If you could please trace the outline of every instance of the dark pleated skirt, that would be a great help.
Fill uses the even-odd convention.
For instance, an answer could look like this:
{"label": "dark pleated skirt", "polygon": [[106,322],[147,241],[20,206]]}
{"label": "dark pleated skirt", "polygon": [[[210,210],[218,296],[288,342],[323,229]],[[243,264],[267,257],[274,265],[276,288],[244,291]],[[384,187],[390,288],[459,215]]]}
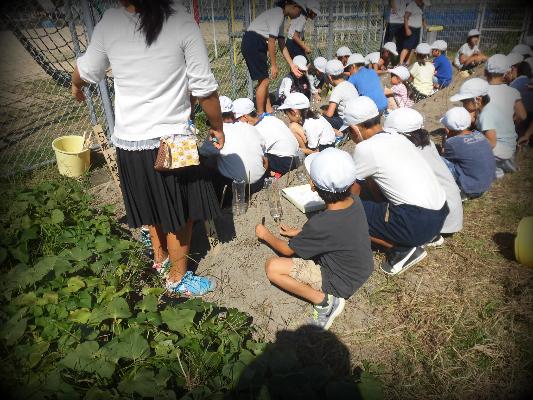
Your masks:
{"label": "dark pleated skirt", "polygon": [[154,163],[159,149],[135,151],[129,151],[117,148],[117,161],[123,197],[129,226],[133,228],[138,228],[144,225],[160,225],[165,233],[179,231],[186,223],[190,219],[194,221],[203,221],[213,219],[221,213],[215,192],[211,181],[205,168],[201,166],[186,167],[169,172],[159,172],[154,169]]}

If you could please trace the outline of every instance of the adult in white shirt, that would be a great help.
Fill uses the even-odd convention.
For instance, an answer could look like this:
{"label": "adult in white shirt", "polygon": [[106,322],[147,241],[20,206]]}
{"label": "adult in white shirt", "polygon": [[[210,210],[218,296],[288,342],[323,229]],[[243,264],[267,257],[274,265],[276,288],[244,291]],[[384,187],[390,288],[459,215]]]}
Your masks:
{"label": "adult in white shirt", "polygon": [[112,69],[115,88],[115,123],[112,141],[116,147],[118,167],[128,222],[132,228],[149,227],[154,250],[154,267],[161,271],[161,265],[171,265],[167,278],[167,289],[183,294],[202,295],[216,287],[212,279],[193,275],[187,268],[187,255],[190,244],[193,221],[211,219],[218,215],[219,209],[214,190],[208,176],[200,165],[161,173],[154,169],[160,138],[166,136],[195,136],[188,123],[191,112],[190,95],[196,97],[206,114],[211,126],[210,134],[219,150],[224,146],[224,137],[216,81],[211,71],[207,51],[200,31],[193,18],[171,0],[136,1],[134,5],[127,0],[122,0],[119,8],[108,9],[96,26],[85,54],[78,59],[72,78],[72,93],[79,102],[85,100],[82,88],[88,83],[94,84],[105,78],[107,69]]}
{"label": "adult in white shirt", "polygon": [[462,45],[457,52],[454,60],[454,64],[458,69],[463,70],[470,70],[487,60],[487,56],[484,55],[480,50],[478,46],[481,33],[476,29],[471,29],[468,33],[467,38],[467,42]]}
{"label": "adult in white shirt", "polygon": [[323,111],[323,116],[330,124],[335,129],[340,130],[343,125],[342,117],[343,115],[345,106],[348,101],[359,96],[358,92],[354,85],[345,80],[345,70],[344,66],[340,60],[331,60],[326,63],[325,71],[327,78],[333,87],[329,100],[329,104]]}
{"label": "adult in white shirt", "polygon": [[389,3],[390,7],[389,12],[389,16],[384,39],[385,43],[394,41],[401,50],[401,42],[403,38],[404,21],[404,17],[405,9],[408,3],[408,0],[390,0]]}
{"label": "adult in white shirt", "polygon": [[265,142],[259,131],[254,127],[245,123],[235,121],[231,99],[221,96],[221,107],[225,137],[225,146],[220,150],[215,147],[211,141],[206,140],[200,150],[200,155],[216,161],[217,170],[212,177],[218,197],[226,206],[232,197],[231,190],[233,181],[243,181],[250,185],[250,193],[255,193],[263,187],[265,175],[268,163],[264,153],[265,149]]}
{"label": "adult in white shirt", "polygon": [[421,36],[421,31],[422,27],[427,28],[427,23],[424,17],[424,9],[431,4],[428,0],[413,0],[406,6],[404,14],[404,38],[402,41],[399,62],[400,65],[404,65],[409,63],[409,60],[413,51],[420,42]]}
{"label": "adult in white shirt", "polygon": [[253,126],[257,129],[265,145],[265,155],[268,160],[268,170],[273,175],[280,176],[298,167],[297,159],[298,142],[285,123],[272,115],[264,114],[260,116],[257,113],[251,100],[247,98],[242,98],[234,101],[233,108],[235,119]]}
{"label": "adult in white shirt", "polygon": [[[454,177],[440,155],[434,143],[430,138],[428,131],[424,129],[424,117],[417,111],[410,108],[399,108],[389,113],[386,118],[383,126],[386,131],[393,130],[403,135],[413,143],[424,159],[428,163],[446,194],[446,199],[449,209],[449,213],[445,221],[440,233],[447,235],[459,232],[463,226],[463,209],[461,196],[461,192],[456,182]],[[440,236],[438,239],[431,242],[431,245],[441,245],[444,240]]]}
{"label": "adult in white shirt", "polygon": [[493,152],[496,158],[496,173],[499,178],[506,172],[516,172],[516,167],[514,164],[514,156],[517,140],[517,134],[515,128],[515,121],[519,122],[524,121],[527,117],[527,112],[521,98],[520,92],[505,83],[505,74],[510,70],[509,59],[505,55],[497,54],[490,57],[487,61],[485,69],[485,76],[489,84],[488,89],[489,103],[479,115],[478,124],[479,128],[486,136],[493,147]]}
{"label": "adult in white shirt", "polygon": [[[284,32],[284,21],[287,16],[294,19],[300,16],[305,8],[304,0],[281,0],[276,3],[276,6],[261,13],[251,22],[243,36],[241,50],[252,80],[258,81],[256,89],[256,107],[259,113],[272,112],[272,106],[268,97],[270,78],[276,80],[279,70],[276,59],[275,45],[277,41],[284,57],[296,77],[303,76],[293,62],[288,50],[285,45]],[[271,64],[269,77],[268,63],[269,59]]]}
{"label": "adult in white shirt", "polygon": [[[376,242],[390,247],[380,268],[387,274],[395,275],[404,271],[424,258],[427,254],[423,246],[439,236],[446,217],[449,211],[446,201],[446,194],[430,167],[416,148],[407,138],[393,131],[389,132],[384,131],[380,123],[380,116],[376,105],[370,98],[362,96],[347,103],[343,120],[349,126],[351,139],[357,142],[353,155],[359,182],[365,181],[365,185],[373,195],[373,200],[362,199],[369,226],[369,234]],[[361,192],[361,184],[357,183],[353,188],[354,195]]]}

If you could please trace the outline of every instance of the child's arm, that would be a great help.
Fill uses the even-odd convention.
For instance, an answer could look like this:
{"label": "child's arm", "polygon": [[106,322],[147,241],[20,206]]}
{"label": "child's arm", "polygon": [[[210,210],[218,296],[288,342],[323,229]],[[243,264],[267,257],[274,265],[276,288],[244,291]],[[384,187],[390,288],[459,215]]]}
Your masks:
{"label": "child's arm", "polygon": [[404,17],[404,28],[405,34],[406,36],[410,36],[413,35],[408,23],[411,13],[409,12],[405,12]]}
{"label": "child's arm", "polygon": [[496,145],[497,141],[496,131],[494,130],[486,130],[488,131],[484,131],[483,133],[490,144],[493,149]]}
{"label": "child's arm", "polygon": [[276,38],[272,36],[270,36],[268,40],[268,52],[271,64],[271,77],[272,79],[276,79],[278,75],[279,71],[279,69],[277,65],[276,54],[275,46]]}
{"label": "child's arm", "polygon": [[256,235],[258,239],[263,241],[276,252],[286,257],[291,257],[296,253],[289,247],[287,242],[274,236],[263,224],[258,224],[256,227]]}
{"label": "child's arm", "polygon": [[281,224],[280,227],[280,234],[286,237],[287,237],[291,238],[296,236],[301,233],[302,230],[300,229],[294,228]]}
{"label": "child's arm", "polygon": [[518,121],[519,122],[524,121],[527,117],[527,112],[524,105],[522,100],[517,100],[514,106],[515,116]]}
{"label": "child's arm", "polygon": [[337,103],[333,102],[330,102],[328,108],[324,111],[324,115],[331,118],[332,117],[333,117],[337,108]]}
{"label": "child's arm", "polygon": [[293,62],[293,61],[285,44],[285,38],[280,36],[279,38],[278,36],[278,45],[281,51],[283,56],[290,67],[292,73],[298,78],[302,77],[302,73],[299,69]]}
{"label": "child's arm", "polygon": [[388,97],[393,95],[394,93],[392,89],[387,87],[385,87],[384,90],[384,95]]}
{"label": "child's arm", "polygon": [[308,54],[311,53],[311,50],[304,42],[300,37],[300,33],[296,31],[297,32],[294,32],[292,39],[296,44],[304,50],[304,52]]}

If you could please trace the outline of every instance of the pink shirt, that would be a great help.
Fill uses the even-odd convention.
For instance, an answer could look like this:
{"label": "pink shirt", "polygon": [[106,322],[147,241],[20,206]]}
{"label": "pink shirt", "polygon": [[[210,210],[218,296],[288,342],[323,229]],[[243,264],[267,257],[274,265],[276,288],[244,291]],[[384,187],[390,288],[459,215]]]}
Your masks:
{"label": "pink shirt", "polygon": [[407,88],[406,87],[403,83],[400,83],[396,85],[392,85],[391,89],[393,93],[393,97],[399,107],[412,107],[414,103],[413,102],[408,96]]}

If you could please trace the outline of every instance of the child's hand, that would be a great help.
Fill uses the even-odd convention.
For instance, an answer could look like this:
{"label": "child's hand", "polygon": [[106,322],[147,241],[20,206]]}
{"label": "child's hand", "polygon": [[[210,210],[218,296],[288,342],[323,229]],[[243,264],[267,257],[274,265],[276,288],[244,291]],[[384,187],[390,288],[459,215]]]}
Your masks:
{"label": "child's hand", "polygon": [[259,240],[264,240],[265,238],[270,232],[263,224],[257,224],[255,229],[256,235]]}
{"label": "child's hand", "polygon": [[301,230],[294,228],[281,224],[280,227],[280,234],[286,237],[294,237],[299,234]]}

